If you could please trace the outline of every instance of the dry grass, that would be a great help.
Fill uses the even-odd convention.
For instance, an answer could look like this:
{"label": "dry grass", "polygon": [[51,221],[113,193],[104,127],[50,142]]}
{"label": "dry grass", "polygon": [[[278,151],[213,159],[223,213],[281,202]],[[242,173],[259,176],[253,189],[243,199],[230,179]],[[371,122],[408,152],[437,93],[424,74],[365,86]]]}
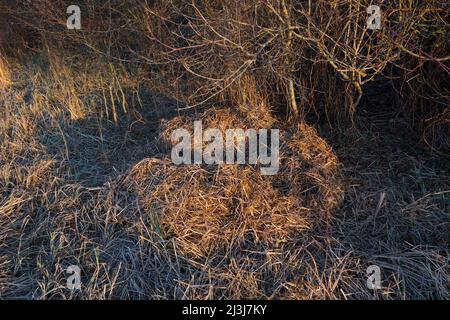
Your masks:
{"label": "dry grass", "polygon": [[10,74],[8,65],[6,60],[0,53],[0,87],[5,87],[13,83],[11,81],[11,76]]}
{"label": "dry grass", "polygon": [[[153,230],[162,239],[172,242],[171,253],[174,259],[179,259],[186,270],[200,269],[205,273],[183,284],[185,290],[182,297],[195,298],[283,298],[290,279],[302,275],[301,266],[294,259],[307,258],[307,251],[301,252],[301,246],[313,241],[312,231],[319,222],[326,221],[334,208],[338,205],[342,195],[342,187],[337,176],[337,160],[325,142],[319,138],[313,130],[304,125],[298,135],[291,136],[282,142],[280,175],[272,178],[261,175],[258,168],[237,165],[201,166],[174,166],[169,158],[157,159],[147,159],[134,166],[124,183],[131,186],[138,196],[138,201]],[[203,117],[204,125],[225,130],[239,124],[243,128],[250,127],[250,123],[228,110],[216,110],[212,115]],[[180,127],[180,121],[188,127],[192,127],[192,119],[175,119],[176,127]],[[168,123],[164,131],[173,127],[174,123]],[[141,236],[147,238],[147,233]]]}
{"label": "dry grass", "polygon": [[[448,89],[444,86],[448,78],[441,64],[407,53],[404,42],[387,33],[368,36],[361,27],[362,17],[348,24],[340,23],[365,7],[358,1],[319,1],[314,10],[305,2],[277,1],[254,1],[228,2],[199,6],[170,1],[124,7],[127,2],[117,1],[112,9],[107,3],[85,0],[81,4],[90,10],[82,25],[93,32],[66,33],[62,1],[41,1],[19,6],[0,5],[0,13],[17,22],[7,34],[17,34],[0,59],[0,298],[47,299],[450,299],[449,271],[450,243],[450,165],[445,156],[448,143]],[[202,120],[205,128],[280,128],[280,172],[274,176],[262,176],[257,165],[176,166],[169,160],[172,130],[182,127],[192,131],[194,120]],[[421,14],[419,2],[397,2],[415,9],[389,25],[399,32],[411,32],[412,39],[434,54],[445,57],[445,13]],[[71,291],[66,288],[66,267],[79,264],[82,271],[82,291]],[[373,291],[366,287],[366,267],[375,264],[382,268],[382,290]],[[353,117],[352,127],[343,122],[330,129],[334,117]],[[381,76],[387,76],[395,91],[379,85]],[[113,20],[122,28],[114,28],[108,15],[111,9]],[[353,47],[354,37],[367,39]],[[257,19],[252,13],[255,5],[260,11]],[[429,44],[434,38],[442,51]],[[334,16],[327,13],[330,6],[335,7]]]}
{"label": "dry grass", "polygon": [[[151,115],[162,106],[147,102],[142,111],[147,110],[149,117],[138,123],[122,114],[118,127],[100,118],[97,113],[87,113],[84,119],[74,119],[67,107],[56,100],[43,106],[38,81],[32,85],[27,79],[27,87],[16,86],[2,92],[2,102],[5,112],[1,118],[2,155],[1,162],[1,263],[0,290],[2,298],[165,299],[261,298],[278,299],[373,299],[448,298],[448,232],[449,224],[447,191],[450,184],[445,162],[440,163],[441,169],[423,160],[427,155],[409,154],[408,143],[394,140],[395,132],[380,136],[374,128],[365,135],[330,138],[339,154],[308,125],[286,126],[278,121],[263,104],[255,107],[271,125],[282,130],[280,174],[275,176],[262,176],[256,167],[235,165],[175,167],[167,157],[168,134],[172,128],[183,126],[192,130],[192,122],[201,117],[205,125],[222,129],[254,126],[258,121],[246,107],[209,110],[199,115],[182,115],[162,122],[159,130]],[[81,292],[71,292],[65,286],[65,269],[72,264],[80,265],[83,273],[83,288]],[[383,269],[383,290],[375,292],[367,289],[365,269],[371,264],[377,264]],[[419,189],[407,179],[417,180]],[[382,119],[370,119],[374,123],[383,123]],[[385,151],[387,159],[379,156]]]}

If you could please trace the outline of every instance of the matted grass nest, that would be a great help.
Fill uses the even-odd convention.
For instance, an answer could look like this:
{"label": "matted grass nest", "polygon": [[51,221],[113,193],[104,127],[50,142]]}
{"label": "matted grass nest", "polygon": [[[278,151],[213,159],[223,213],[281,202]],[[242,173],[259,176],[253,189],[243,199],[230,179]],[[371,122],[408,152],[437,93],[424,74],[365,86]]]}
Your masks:
{"label": "matted grass nest", "polygon": [[[275,119],[267,113],[262,115],[269,128],[280,128],[280,166],[278,174],[264,177],[256,166],[233,164],[207,165],[173,165],[169,156],[161,159],[153,158],[146,159],[135,165],[123,182],[138,195],[138,203],[147,217],[150,225],[160,238],[173,244],[170,249],[174,257],[183,257],[189,268],[195,266],[208,280],[191,279],[187,296],[193,297],[264,298],[283,296],[281,292],[287,288],[288,282],[302,275],[302,266],[299,251],[313,241],[312,235],[325,224],[329,216],[338,206],[342,198],[343,190],[339,176],[338,161],[328,144],[316,134],[315,130],[306,125],[301,125],[293,131],[285,131]],[[217,128],[223,132],[230,128],[261,128],[255,120],[241,111],[220,109],[201,115],[204,127]],[[182,127],[192,131],[193,121],[200,118],[196,116],[183,116],[173,119],[164,125],[161,136],[168,144],[171,132],[175,129]],[[199,290],[213,290],[212,292],[199,294]]]}

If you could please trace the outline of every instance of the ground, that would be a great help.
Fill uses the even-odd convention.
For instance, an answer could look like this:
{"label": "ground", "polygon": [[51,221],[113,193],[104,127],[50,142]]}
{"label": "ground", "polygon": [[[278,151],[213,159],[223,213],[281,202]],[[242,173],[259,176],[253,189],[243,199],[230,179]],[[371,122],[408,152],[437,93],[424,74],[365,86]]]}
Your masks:
{"label": "ground", "polygon": [[[450,162],[422,144],[420,138],[396,109],[363,102],[353,129],[340,130],[319,122],[286,128],[297,146],[286,146],[288,154],[298,155],[298,164],[286,164],[283,181],[264,179],[251,168],[231,168],[226,178],[215,179],[218,168],[177,169],[167,162],[168,142],[163,140],[164,130],[178,121],[185,125],[192,119],[176,111],[176,103],[147,89],[139,93],[145,103],[131,112],[118,112],[117,121],[99,114],[98,110],[79,111],[79,115],[55,103],[37,79],[21,79],[1,90],[0,140],[0,298],[137,298],[141,299],[206,298],[352,299],[357,298],[392,299],[450,299],[449,272]],[[66,288],[66,267],[80,264],[82,271],[82,291],[72,291]],[[371,264],[381,268],[382,289],[368,289],[366,270]],[[207,121],[223,123],[223,110],[194,115],[206,118],[213,112],[216,116]],[[232,203],[218,201],[230,191]],[[196,211],[204,215],[201,222],[189,213]],[[180,188],[189,176],[191,188]],[[235,209],[234,213],[217,209],[222,206]],[[208,239],[204,227],[214,227]],[[98,97],[81,97],[85,101]],[[243,192],[247,186],[251,196]],[[217,190],[213,197],[209,190]]]}

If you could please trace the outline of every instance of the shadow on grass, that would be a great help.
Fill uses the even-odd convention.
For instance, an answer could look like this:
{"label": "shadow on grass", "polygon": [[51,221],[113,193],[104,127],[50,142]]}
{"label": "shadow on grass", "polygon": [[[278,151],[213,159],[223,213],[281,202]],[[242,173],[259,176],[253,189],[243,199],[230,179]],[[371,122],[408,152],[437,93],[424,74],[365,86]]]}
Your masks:
{"label": "shadow on grass", "polygon": [[160,126],[162,122],[169,120],[180,113],[177,109],[176,103],[168,98],[145,92],[142,97],[143,107],[124,113],[121,109],[118,113],[118,121],[116,125],[111,119],[101,119],[95,116],[77,120],[68,120],[62,117],[57,120],[59,130],[51,134],[44,132],[40,135],[40,140],[50,154],[61,160],[67,167],[73,180],[83,185],[91,187],[99,187],[107,181],[116,177],[132,167],[135,163],[145,158],[161,155],[166,152],[167,147],[164,142],[159,140]]}

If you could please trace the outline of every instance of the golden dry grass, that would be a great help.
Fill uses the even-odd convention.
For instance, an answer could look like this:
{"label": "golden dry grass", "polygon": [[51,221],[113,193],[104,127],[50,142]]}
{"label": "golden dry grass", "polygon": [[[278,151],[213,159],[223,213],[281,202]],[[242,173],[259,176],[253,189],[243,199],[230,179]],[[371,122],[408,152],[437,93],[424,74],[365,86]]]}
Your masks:
{"label": "golden dry grass", "polygon": [[[352,47],[352,35],[361,36],[360,19],[349,25],[340,23],[362,5],[359,1],[323,1],[310,13],[296,2],[267,1],[256,26],[251,9],[262,1],[241,1],[239,12],[230,1],[199,8],[174,1],[132,6],[120,0],[110,9],[107,3],[85,0],[91,14],[82,24],[94,32],[66,33],[62,2],[41,1],[15,7],[0,3],[0,15],[17,21],[14,41],[8,41],[0,63],[0,298],[50,299],[449,299],[450,165],[445,155],[448,143],[448,91],[445,86],[447,78],[442,65],[405,53],[386,32],[378,44],[371,36],[360,51]],[[192,131],[194,120],[201,120],[206,128],[277,128],[281,129],[280,170],[276,176],[262,176],[258,167],[248,165],[176,166],[170,161],[171,131],[182,127]],[[428,16],[414,10],[404,24],[393,25],[398,32],[422,29],[413,39],[435,54],[445,55],[444,13]],[[78,265],[82,271],[82,291],[66,289],[67,266]],[[368,265],[378,265],[382,271],[382,289],[374,291],[366,287]],[[334,117],[354,116],[352,126],[345,121],[334,127]],[[339,7],[339,17],[327,15],[328,5]],[[123,28],[111,28],[108,13],[112,9],[114,21]],[[381,70],[391,72],[389,82],[380,80]],[[420,2],[397,2],[420,10]],[[184,33],[193,37],[167,37],[167,29],[180,36]],[[426,41],[433,38],[440,44],[441,52]],[[356,88],[369,77],[361,97]],[[282,2],[292,9],[291,17],[281,8]],[[298,114],[290,97],[293,84]],[[348,34],[340,43],[333,40],[340,34]],[[289,22],[296,35],[283,28]],[[206,98],[211,98],[202,105],[191,107]],[[311,28],[296,29],[295,23]],[[373,73],[363,75],[366,66]],[[427,29],[423,21],[433,21]]]}
{"label": "golden dry grass", "polygon": [[[171,241],[173,248],[168,248],[174,259],[184,259],[190,269],[203,268],[208,275],[209,286],[199,286],[194,283],[186,283],[185,298],[282,298],[290,278],[301,276],[300,266],[292,261],[292,254],[307,255],[297,251],[299,243],[305,244],[314,240],[311,231],[317,225],[327,220],[342,198],[342,186],[338,175],[337,160],[330,148],[310,127],[304,125],[299,128],[299,135],[289,135],[282,143],[280,175],[273,177],[262,176],[258,169],[251,166],[234,165],[202,166],[174,166],[169,158],[143,160],[132,168],[124,183],[137,193],[142,212],[153,225],[149,227],[163,240]],[[235,112],[227,110],[217,110],[203,117],[204,125],[224,131],[237,125],[243,128],[251,127],[251,121]],[[166,124],[162,136],[170,134],[172,127],[192,127],[193,119],[182,117]]]}
{"label": "golden dry grass", "polygon": [[[157,124],[153,116],[165,105],[169,114],[169,101],[144,99],[140,122],[123,113],[117,127],[111,117],[108,122],[95,112],[87,113],[84,119],[74,120],[63,100],[48,99],[38,90],[45,89],[38,77],[26,77],[20,85],[2,91],[2,104],[5,111],[1,117],[0,132],[2,138],[1,179],[1,263],[0,290],[2,298],[165,299],[261,298],[266,299],[371,299],[448,298],[448,204],[445,197],[450,184],[445,162],[433,165],[423,161],[431,156],[412,154],[394,133],[370,131],[365,135],[342,137],[339,143],[330,138],[339,154],[309,125],[291,126],[277,120],[263,104],[254,107],[269,124],[282,130],[281,167],[278,176],[263,176],[255,167],[233,165],[175,167],[168,158],[169,134],[173,128],[185,127],[191,131],[193,121],[201,118],[205,125],[222,129],[257,126],[257,120],[246,106],[212,109],[200,114],[181,115]],[[81,265],[84,284],[80,292],[72,292],[65,287],[65,269],[72,264]],[[367,289],[365,269],[371,264],[377,264],[383,269],[383,289],[375,292]],[[420,186],[405,180],[410,176]],[[377,117],[369,122],[382,123]]]}
{"label": "golden dry grass", "polygon": [[5,87],[12,84],[11,79],[11,77],[8,65],[6,60],[0,53],[0,85],[1,87]]}

